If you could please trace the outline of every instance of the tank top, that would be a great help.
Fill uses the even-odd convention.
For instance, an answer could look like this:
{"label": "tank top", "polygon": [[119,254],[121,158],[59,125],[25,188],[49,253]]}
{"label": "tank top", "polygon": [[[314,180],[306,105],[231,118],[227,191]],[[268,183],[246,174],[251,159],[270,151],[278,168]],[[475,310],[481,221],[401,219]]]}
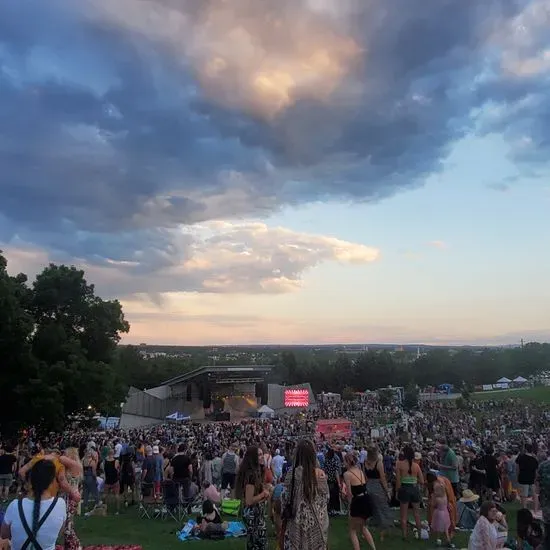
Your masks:
{"label": "tank top", "polygon": [[372,469],[366,467],[366,464],[365,467],[365,475],[367,479],[380,479],[380,474],[377,467],[378,465],[378,461],[377,461]]}
{"label": "tank top", "polygon": [[404,485],[417,485],[418,480],[416,475],[414,475],[414,463],[413,463],[410,474],[402,475],[401,480],[401,484]]}
{"label": "tank top", "polygon": [[[362,483],[358,485],[351,485],[351,489],[352,497],[355,498],[366,494],[366,483]],[[350,473],[354,475],[360,482],[361,478],[355,474],[356,473],[350,471]]]}
{"label": "tank top", "polygon": [[106,460],[104,465],[105,477],[105,485],[115,485],[118,481],[118,472],[115,465],[116,461],[112,460]]}

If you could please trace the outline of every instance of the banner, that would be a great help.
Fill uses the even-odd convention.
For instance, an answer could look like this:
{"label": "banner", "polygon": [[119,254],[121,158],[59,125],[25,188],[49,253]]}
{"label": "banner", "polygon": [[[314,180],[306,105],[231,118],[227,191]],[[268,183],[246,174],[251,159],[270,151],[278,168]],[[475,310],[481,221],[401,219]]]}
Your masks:
{"label": "banner", "polygon": [[320,438],[323,435],[325,439],[335,439],[340,438],[349,439],[352,434],[352,424],[349,420],[343,419],[335,419],[331,420],[319,420],[316,424],[316,436]]}

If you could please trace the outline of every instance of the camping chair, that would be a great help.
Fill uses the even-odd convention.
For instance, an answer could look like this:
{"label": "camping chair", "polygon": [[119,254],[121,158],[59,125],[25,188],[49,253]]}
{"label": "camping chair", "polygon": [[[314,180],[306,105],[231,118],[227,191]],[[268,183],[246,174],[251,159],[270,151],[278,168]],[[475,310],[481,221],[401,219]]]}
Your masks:
{"label": "camping chair", "polygon": [[140,484],[139,505],[138,511],[141,519],[145,518],[150,519],[160,516],[161,512],[159,505],[155,496],[154,485],[153,483],[144,483]]}
{"label": "camping chair", "polygon": [[177,506],[175,510],[176,519],[181,522],[188,516],[191,515],[193,507],[198,504],[202,504],[202,501],[200,497],[200,492],[193,496],[190,495],[191,489],[191,479],[186,479],[181,481],[170,481],[173,485],[177,500]]}
{"label": "camping chair", "polygon": [[162,499],[162,503],[160,516],[162,520],[170,518],[178,522],[180,518],[179,513],[179,498],[177,485],[171,480],[166,480],[161,483]]}

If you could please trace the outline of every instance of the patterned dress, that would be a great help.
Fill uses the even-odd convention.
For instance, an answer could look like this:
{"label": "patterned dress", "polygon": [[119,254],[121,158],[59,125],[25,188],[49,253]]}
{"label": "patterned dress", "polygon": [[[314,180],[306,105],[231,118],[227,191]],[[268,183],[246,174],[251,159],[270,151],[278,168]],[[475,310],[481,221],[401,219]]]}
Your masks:
{"label": "patterned dress", "polygon": [[246,550],[267,550],[267,531],[265,519],[265,502],[252,505],[253,506],[244,506],[242,514],[247,533],[246,546]]}
{"label": "patterned dress", "polygon": [[284,550],[325,550],[328,546],[329,519],[327,506],[329,495],[329,491],[326,477],[317,480],[317,490],[311,502],[305,500],[303,493],[302,473],[303,469],[300,465],[296,468],[294,484],[294,492],[293,499],[291,495],[292,472],[287,475],[285,483],[285,489],[282,496],[282,507],[284,511],[291,498],[292,498],[293,518],[287,521],[284,536]]}
{"label": "patterned dress", "polygon": [[[80,550],[82,547],[74,528],[74,516],[78,511],[80,505],[71,499],[68,494],[65,497],[67,508],[67,520],[65,525],[64,538],[64,550]],[[67,480],[71,487],[77,489],[79,488],[80,478],[72,476],[68,471],[66,474]]]}

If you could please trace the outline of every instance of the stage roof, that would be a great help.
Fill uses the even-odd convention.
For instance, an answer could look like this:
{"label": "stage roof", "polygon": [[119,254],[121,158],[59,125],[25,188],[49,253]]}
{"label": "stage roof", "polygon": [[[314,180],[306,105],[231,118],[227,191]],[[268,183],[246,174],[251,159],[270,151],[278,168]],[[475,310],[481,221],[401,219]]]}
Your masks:
{"label": "stage roof", "polygon": [[208,376],[214,380],[219,379],[247,379],[261,381],[269,374],[274,367],[273,365],[216,365],[214,366],[204,366],[194,370],[172,378],[166,381],[161,385],[170,386],[189,381],[199,377]]}

